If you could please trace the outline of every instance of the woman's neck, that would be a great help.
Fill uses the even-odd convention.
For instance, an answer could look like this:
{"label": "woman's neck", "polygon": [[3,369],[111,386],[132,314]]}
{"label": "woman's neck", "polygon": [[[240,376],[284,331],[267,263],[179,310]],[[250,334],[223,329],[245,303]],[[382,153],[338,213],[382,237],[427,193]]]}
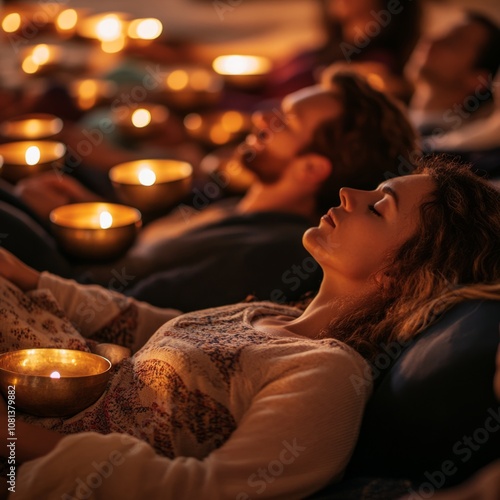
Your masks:
{"label": "woman's neck", "polygon": [[356,284],[351,282],[330,284],[324,280],[317,295],[302,314],[297,318],[291,321],[283,322],[281,326],[291,333],[311,338],[318,338],[334,319],[340,315],[347,315],[353,310],[357,308],[370,297],[371,293],[375,293],[376,289],[376,285],[365,282]]}

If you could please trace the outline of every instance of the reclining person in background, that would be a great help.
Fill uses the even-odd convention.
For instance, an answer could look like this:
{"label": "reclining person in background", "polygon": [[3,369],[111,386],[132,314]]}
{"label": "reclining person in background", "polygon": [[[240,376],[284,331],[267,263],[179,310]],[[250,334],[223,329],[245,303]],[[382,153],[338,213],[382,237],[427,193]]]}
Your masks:
{"label": "reclining person in background", "polygon": [[[16,498],[26,499],[78,494],[79,478],[86,478],[113,453],[121,458],[112,473],[91,488],[98,498],[251,498],[303,498],[330,482],[340,480],[354,447],[364,406],[373,386],[370,364],[389,342],[408,342],[447,308],[468,298],[500,299],[500,264],[498,253],[500,229],[500,200],[496,190],[464,168],[451,165],[426,167],[419,174],[390,179],[373,191],[363,191],[345,188],[340,191],[340,206],[331,209],[304,236],[304,245],[322,267],[324,275],[319,293],[304,311],[267,302],[237,304],[181,315],[160,326],[174,312],[157,309],[93,285],[86,286],[28,268],[9,253],[0,250],[1,299],[4,304],[0,341],[3,351],[38,344],[89,348],[82,334],[93,341],[121,342],[136,353],[116,366],[106,392],[94,405],[69,419],[16,418],[16,459],[24,463],[17,472]],[[109,307],[91,319],[80,308],[96,295],[107,296]],[[7,412],[1,406],[0,430],[7,433]]]}
{"label": "reclining person in background", "polygon": [[458,19],[450,22],[445,32],[431,39],[422,38],[411,57],[406,69],[408,77],[414,84],[415,90],[409,105],[409,113],[411,121],[424,138],[425,149],[430,151],[463,153],[463,161],[469,161],[470,152],[500,149],[499,116],[492,120],[496,113],[494,103],[494,92],[499,83],[494,80],[500,65],[500,27],[483,15],[460,10]]}
{"label": "reclining person in background", "polygon": [[[317,289],[321,275],[316,263],[304,250],[300,242],[302,233],[322,213],[338,201],[337,192],[342,185],[371,190],[389,174],[396,175],[409,164],[409,158],[415,151],[415,135],[404,114],[396,103],[371,87],[361,78],[346,72],[339,72],[326,85],[310,87],[289,95],[283,100],[281,110],[253,115],[255,130],[237,150],[243,164],[256,175],[256,181],[242,199],[217,201],[186,219],[184,210],[179,210],[146,226],[139,236],[138,241],[122,259],[109,265],[92,267],[90,281],[105,285],[109,284],[117,270],[123,270],[129,278],[127,294],[157,306],[172,307],[185,311],[224,304],[242,300],[249,294],[279,302],[297,299],[306,291]],[[42,189],[38,178],[36,189]]]}

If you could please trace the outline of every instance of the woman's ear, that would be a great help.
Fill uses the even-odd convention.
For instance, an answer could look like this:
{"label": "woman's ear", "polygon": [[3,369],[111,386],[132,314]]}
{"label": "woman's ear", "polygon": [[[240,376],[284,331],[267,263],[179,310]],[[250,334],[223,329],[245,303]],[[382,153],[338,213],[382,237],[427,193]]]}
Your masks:
{"label": "woman's ear", "polygon": [[330,175],[332,171],[332,165],[329,159],[324,156],[314,153],[307,153],[299,157],[296,166],[295,173],[297,181],[313,185],[318,185],[325,181]]}

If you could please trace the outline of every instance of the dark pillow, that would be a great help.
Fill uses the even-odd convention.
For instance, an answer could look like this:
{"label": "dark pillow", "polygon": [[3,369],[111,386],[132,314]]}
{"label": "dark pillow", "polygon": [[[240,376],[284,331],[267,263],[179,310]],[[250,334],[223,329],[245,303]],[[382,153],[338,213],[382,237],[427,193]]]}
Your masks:
{"label": "dark pillow", "polygon": [[446,313],[441,320],[420,334],[416,340],[406,348],[379,382],[367,407],[358,444],[348,470],[348,477],[359,476],[403,477],[412,479],[419,486],[414,490],[423,498],[428,498],[431,491],[460,482],[477,470],[498,457],[500,448],[500,405],[493,392],[496,350],[499,344],[500,302],[490,301],[467,301],[456,306]]}

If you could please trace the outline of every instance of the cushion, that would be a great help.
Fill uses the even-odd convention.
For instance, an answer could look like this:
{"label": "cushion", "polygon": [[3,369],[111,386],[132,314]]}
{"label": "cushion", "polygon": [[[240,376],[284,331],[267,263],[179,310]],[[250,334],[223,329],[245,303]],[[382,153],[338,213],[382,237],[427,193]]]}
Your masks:
{"label": "cushion", "polygon": [[467,301],[454,306],[436,323],[423,332],[401,353],[388,371],[376,381],[376,388],[366,410],[359,441],[348,471],[348,476],[406,477],[417,483],[421,495],[428,494],[432,490],[461,482],[478,469],[497,458],[500,447],[500,404],[495,397],[493,390],[496,351],[499,343],[500,301]]}

